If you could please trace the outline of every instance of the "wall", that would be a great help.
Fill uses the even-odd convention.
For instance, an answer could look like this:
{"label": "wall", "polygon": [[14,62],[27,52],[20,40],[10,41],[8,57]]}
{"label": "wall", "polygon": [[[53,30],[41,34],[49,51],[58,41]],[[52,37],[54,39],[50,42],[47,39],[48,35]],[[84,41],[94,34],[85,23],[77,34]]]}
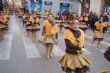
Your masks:
{"label": "wall", "polygon": [[91,1],[90,6],[90,10],[92,10],[92,11],[97,13],[100,14],[101,8],[101,0],[89,0]]}
{"label": "wall", "polygon": [[51,9],[54,14],[55,14],[59,11],[60,7],[60,3],[70,3],[70,6],[69,11],[72,12],[77,12],[79,15],[81,12],[81,6],[80,8],[81,5],[79,4],[81,3],[76,0],[72,1],[66,0],[42,0],[43,3],[42,8],[42,12],[44,9],[43,5],[44,7],[44,1],[49,1],[53,2],[52,7],[52,9]]}
{"label": "wall", "polygon": [[56,14],[59,10],[60,3],[59,5],[60,0],[42,0],[42,11],[46,10],[44,8],[45,4],[44,6],[44,1],[51,1],[52,2],[52,6],[51,9],[52,13]]}
{"label": "wall", "polygon": [[[57,14],[59,10],[60,12],[59,8],[60,10],[60,3],[70,3],[70,6],[69,11],[72,12],[77,12],[79,15],[81,12],[81,6],[80,8],[81,5],[79,4],[81,3],[76,0],[70,0],[72,1],[68,0],[42,0],[42,11],[46,10],[45,9],[44,1],[51,1],[52,2],[52,6],[50,7],[52,12],[52,14],[53,12],[55,16],[56,12]],[[29,0],[29,1],[30,1],[31,0]],[[30,4],[29,5],[30,7]],[[30,9],[30,8],[29,7],[29,9]]]}
{"label": "wall", "polygon": [[81,3],[77,1],[74,0],[74,2],[71,2],[70,8],[70,12],[76,12],[79,16],[81,13]]}

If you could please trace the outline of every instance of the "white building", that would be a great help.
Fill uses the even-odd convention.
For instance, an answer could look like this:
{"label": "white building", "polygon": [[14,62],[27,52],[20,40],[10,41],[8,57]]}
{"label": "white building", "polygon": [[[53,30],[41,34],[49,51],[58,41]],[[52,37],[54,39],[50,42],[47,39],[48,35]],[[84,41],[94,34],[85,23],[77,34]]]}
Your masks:
{"label": "white building", "polygon": [[[43,1],[42,8],[43,6],[42,10],[47,10],[48,9],[49,10],[50,8],[53,13],[57,13],[59,11],[63,11],[76,12],[77,12],[79,15],[81,11],[79,10],[81,10],[81,6],[79,1],[77,0],[41,0]],[[49,2],[47,1],[52,2],[52,5],[47,5],[49,4],[46,5],[45,3],[46,1]]]}
{"label": "white building", "polygon": [[90,0],[90,10],[92,10],[92,11],[97,13],[100,14],[101,10],[101,4],[102,0]]}
{"label": "white building", "polygon": [[92,10],[94,12],[98,13],[98,14],[107,12],[108,13],[110,14],[110,0],[91,0],[90,6],[90,10]]}
{"label": "white building", "polygon": [[76,12],[79,14],[81,13],[81,2],[80,4],[79,0],[42,0],[42,11],[47,10],[52,10],[50,11],[54,13],[55,14],[59,12],[57,11],[63,11]]}

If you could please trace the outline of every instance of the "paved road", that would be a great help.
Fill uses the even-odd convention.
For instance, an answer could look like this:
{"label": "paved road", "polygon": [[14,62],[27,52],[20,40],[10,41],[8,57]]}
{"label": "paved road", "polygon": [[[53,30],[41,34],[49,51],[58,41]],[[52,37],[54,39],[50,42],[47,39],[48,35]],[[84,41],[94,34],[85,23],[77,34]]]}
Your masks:
{"label": "paved road", "polygon": [[[59,35],[59,41],[58,45],[53,48],[55,48],[53,52],[54,56],[54,57],[50,59],[46,59],[44,56],[45,48],[39,43],[35,41],[33,41],[29,38],[26,36],[26,32],[24,27],[22,25],[22,21],[14,15],[12,15],[9,22],[9,30],[5,35],[5,39],[2,41],[0,41],[0,73],[64,73],[61,69],[59,63],[58,65],[58,61],[60,58],[64,53],[65,47],[63,37],[63,30]],[[87,73],[96,73],[102,69],[110,68],[110,63],[107,61],[106,60],[103,55],[104,51],[106,50],[109,45],[110,47],[110,39],[109,41],[110,34],[105,34],[105,38],[103,42],[101,44],[101,48],[99,49],[96,48],[96,45],[97,41],[94,45],[95,47],[91,47],[92,34],[91,30],[89,30],[86,32],[85,39],[85,48],[87,49],[83,49],[88,58],[91,59],[91,60],[93,64],[91,66],[91,71]],[[37,32],[37,38],[41,33],[42,32]],[[42,19],[41,22],[42,24]]]}

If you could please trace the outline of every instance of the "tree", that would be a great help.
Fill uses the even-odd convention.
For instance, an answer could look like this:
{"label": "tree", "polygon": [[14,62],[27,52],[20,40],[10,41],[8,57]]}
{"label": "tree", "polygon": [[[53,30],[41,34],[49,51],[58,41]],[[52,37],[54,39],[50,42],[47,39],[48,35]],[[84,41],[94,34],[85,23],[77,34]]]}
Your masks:
{"label": "tree", "polygon": [[83,13],[88,13],[90,8],[90,0],[80,0],[81,4],[81,16],[82,14]]}

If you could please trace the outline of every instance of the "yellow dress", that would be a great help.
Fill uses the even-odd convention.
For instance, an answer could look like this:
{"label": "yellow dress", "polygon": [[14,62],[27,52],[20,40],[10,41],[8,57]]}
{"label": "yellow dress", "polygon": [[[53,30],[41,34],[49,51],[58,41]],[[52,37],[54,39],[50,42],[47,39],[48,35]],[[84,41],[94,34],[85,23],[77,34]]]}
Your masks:
{"label": "yellow dress", "polygon": [[98,20],[95,24],[96,30],[94,30],[93,35],[93,39],[101,39],[102,40],[104,36],[103,29],[105,26],[106,25],[102,22],[101,24]]}
{"label": "yellow dress", "polygon": [[98,73],[110,73],[110,69],[106,69],[108,70],[103,70]]}
{"label": "yellow dress", "polygon": [[34,18],[31,16],[27,18],[29,19],[26,21],[26,30],[33,31],[33,28]]}
{"label": "yellow dress", "polygon": [[[68,68],[74,70],[77,68],[81,68],[80,69],[84,67],[85,66],[89,67],[91,65],[91,61],[87,58],[86,57],[83,53],[82,51],[78,51],[77,50],[78,54],[71,54],[66,52],[62,58],[61,58],[59,62],[64,69]],[[71,43],[75,45],[78,45],[82,48],[84,44],[84,32],[83,31],[79,29],[80,33],[81,31],[81,36],[80,37],[76,39],[73,34],[70,30],[66,30],[64,33],[64,39],[66,39],[70,40]]]}
{"label": "yellow dress", "polygon": [[88,27],[86,22],[88,21],[88,17],[80,17],[79,19],[81,22],[79,26],[80,30],[81,28],[85,33]]}
{"label": "yellow dress", "polygon": [[45,43],[53,43],[53,45],[56,41],[55,36],[58,31],[58,25],[56,24],[53,26],[50,24],[48,20],[44,21],[43,27],[44,26],[45,27],[45,31],[44,38],[39,40],[42,42]]}

